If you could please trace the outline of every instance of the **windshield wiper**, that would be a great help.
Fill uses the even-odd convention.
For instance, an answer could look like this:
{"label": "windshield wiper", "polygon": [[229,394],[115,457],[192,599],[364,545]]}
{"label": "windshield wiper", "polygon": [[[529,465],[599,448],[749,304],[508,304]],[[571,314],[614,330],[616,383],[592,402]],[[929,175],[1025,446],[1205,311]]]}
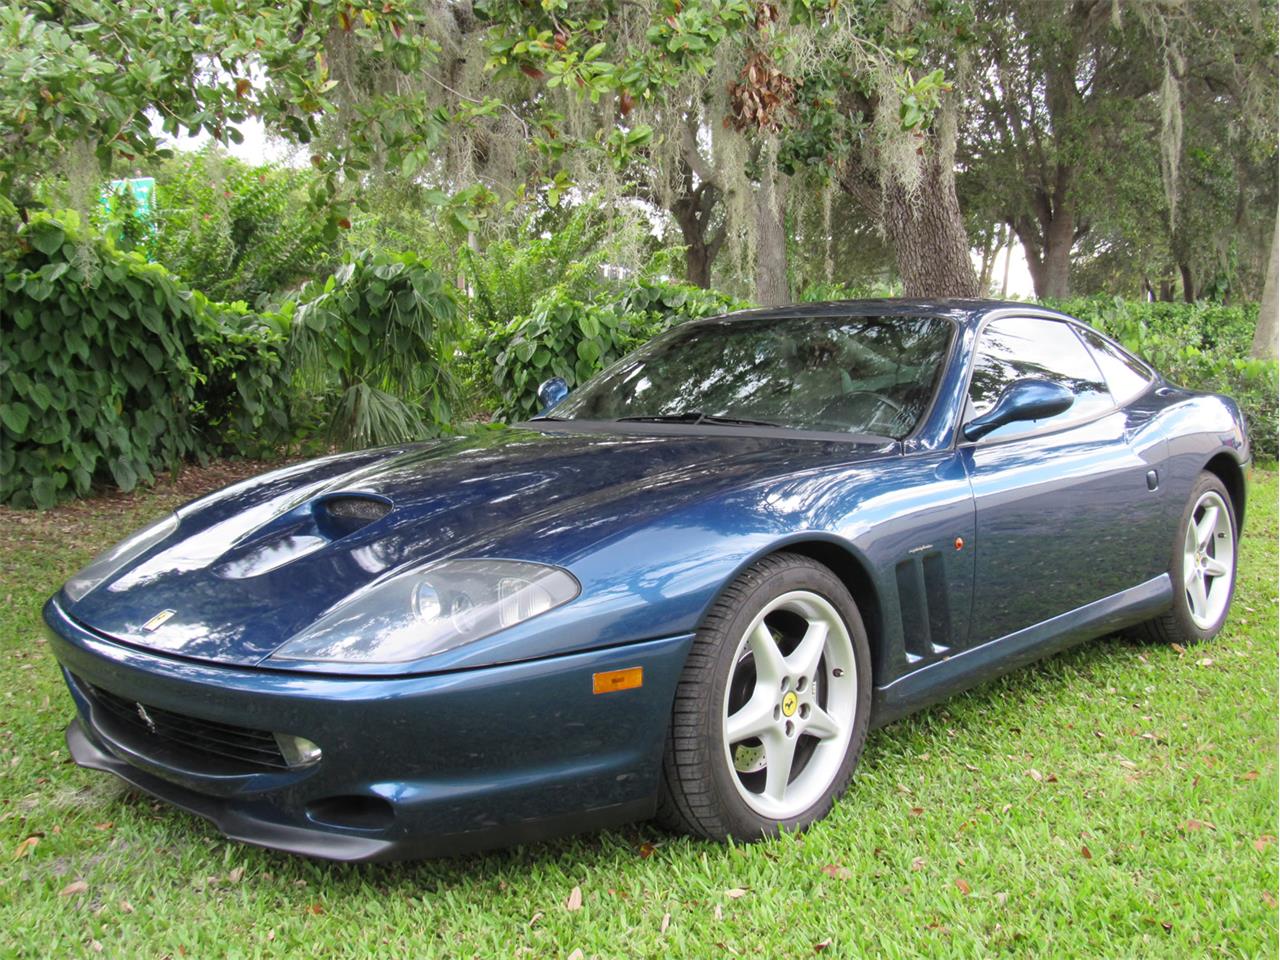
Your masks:
{"label": "windshield wiper", "polygon": [[772,422],[760,420],[708,415],[699,411],[688,411],[680,414],[632,416],[618,418],[618,422],[684,423],[696,425],[705,423],[727,425],[757,426],[777,428],[781,425]]}

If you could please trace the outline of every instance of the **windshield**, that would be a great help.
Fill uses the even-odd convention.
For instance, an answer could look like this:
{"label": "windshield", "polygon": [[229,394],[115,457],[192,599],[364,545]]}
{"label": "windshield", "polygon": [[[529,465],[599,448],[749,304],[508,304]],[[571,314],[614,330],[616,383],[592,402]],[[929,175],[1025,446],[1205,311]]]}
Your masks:
{"label": "windshield", "polygon": [[935,317],[765,317],[695,322],[678,327],[654,339],[584,385],[554,409],[554,418],[590,420],[669,420],[674,422],[773,425],[796,429],[878,435],[900,439],[911,433],[928,407],[950,343],[951,323]]}

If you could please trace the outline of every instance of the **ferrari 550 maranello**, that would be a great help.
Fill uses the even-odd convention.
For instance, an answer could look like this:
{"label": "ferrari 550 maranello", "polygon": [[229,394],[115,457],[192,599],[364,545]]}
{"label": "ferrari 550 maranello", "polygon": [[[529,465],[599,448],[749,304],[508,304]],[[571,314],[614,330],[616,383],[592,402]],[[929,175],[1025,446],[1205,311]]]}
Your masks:
{"label": "ferrari 550 maranello", "polygon": [[334,456],[288,467],[197,500],[100,555],[47,602],[44,617],[77,712],[66,733],[74,759],[211,820],[228,837],[303,854],[358,861],[443,854],[652,817],[700,837],[752,839],[806,826],[825,815],[850,782],[869,730],[970,685],[1078,642],[1130,628],[1183,645],[1213,637],[1229,612],[1250,459],[1244,421],[1231,399],[1181,390],[1113,342],[1066,316],[1022,304],[866,300],[748,312],[676,326],[571,393],[561,380],[542,385],[543,415],[501,431]]}

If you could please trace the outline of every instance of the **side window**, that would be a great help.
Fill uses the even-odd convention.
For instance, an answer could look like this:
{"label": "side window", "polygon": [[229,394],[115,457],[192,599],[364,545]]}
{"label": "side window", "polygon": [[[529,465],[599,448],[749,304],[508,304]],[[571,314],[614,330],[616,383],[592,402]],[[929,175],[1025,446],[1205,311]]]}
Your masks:
{"label": "side window", "polygon": [[1124,405],[1142,393],[1151,382],[1152,373],[1143,363],[1108,341],[1091,329],[1078,327],[1078,331],[1089,347],[1117,404]]}
{"label": "side window", "polygon": [[1007,424],[988,434],[989,438],[1005,437],[1036,430],[1056,420],[1073,421],[1103,412],[1113,406],[1113,401],[1097,365],[1084,344],[1069,325],[1058,321],[1036,318],[1005,318],[990,323],[984,329],[979,343],[970,384],[968,419],[988,411],[1011,382],[1024,378],[1046,379],[1064,385],[1075,395],[1075,401],[1068,410],[1052,419]]}

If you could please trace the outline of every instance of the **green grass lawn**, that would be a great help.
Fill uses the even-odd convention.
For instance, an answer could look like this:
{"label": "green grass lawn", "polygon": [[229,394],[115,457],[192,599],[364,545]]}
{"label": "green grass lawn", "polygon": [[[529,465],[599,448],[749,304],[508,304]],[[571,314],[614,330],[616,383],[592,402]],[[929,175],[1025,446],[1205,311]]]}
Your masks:
{"label": "green grass lawn", "polygon": [[1255,474],[1234,613],[1217,642],[1185,651],[1113,638],[1093,642],[872,734],[852,788],[828,819],[805,835],[747,847],[727,847],[672,837],[649,825],[460,860],[349,867],[308,861],[227,842],[201,820],[129,792],[110,778],[72,765],[61,737],[72,707],[38,629],[40,604],[92,553],[197,492],[210,474],[196,472],[151,492],[73,504],[43,515],[0,510],[0,660],[6,677],[0,712],[0,956],[248,957],[306,953],[317,956],[516,957],[750,956],[757,958],[836,956],[1276,957],[1277,929],[1277,479],[1274,470]]}

